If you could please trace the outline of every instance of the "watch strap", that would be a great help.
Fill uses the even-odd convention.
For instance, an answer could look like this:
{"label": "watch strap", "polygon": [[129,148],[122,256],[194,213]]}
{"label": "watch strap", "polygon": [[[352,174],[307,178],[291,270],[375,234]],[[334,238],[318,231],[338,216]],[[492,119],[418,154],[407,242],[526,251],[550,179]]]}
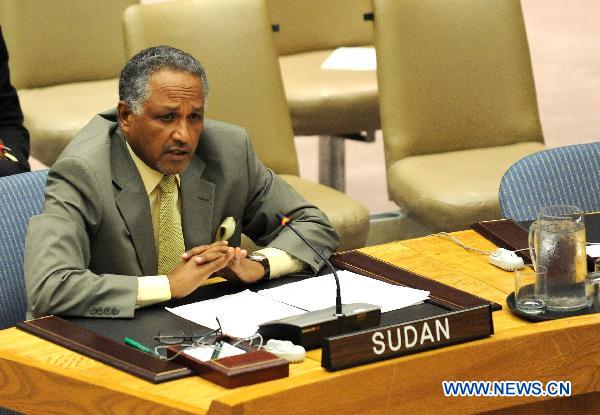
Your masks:
{"label": "watch strap", "polygon": [[266,280],[270,279],[270,265],[269,261],[267,257],[263,255],[251,255],[250,258],[252,260],[259,263],[263,266],[264,270],[264,274],[261,280]]}

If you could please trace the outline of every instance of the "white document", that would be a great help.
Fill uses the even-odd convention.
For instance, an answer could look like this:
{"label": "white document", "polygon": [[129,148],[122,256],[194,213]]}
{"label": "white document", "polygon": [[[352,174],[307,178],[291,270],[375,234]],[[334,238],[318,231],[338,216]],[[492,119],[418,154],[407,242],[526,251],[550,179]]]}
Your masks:
{"label": "white document", "polygon": [[600,245],[599,243],[589,244],[586,247],[586,252],[588,256],[595,258],[600,257]]}
{"label": "white document", "polygon": [[321,66],[321,69],[328,70],[339,70],[362,71],[373,71],[377,68],[375,47],[341,47],[334,50],[329,57],[325,60]]}
{"label": "white document", "polygon": [[[430,292],[402,286],[391,284],[346,271],[339,271],[338,276],[340,280],[342,304],[359,303],[366,303],[380,306],[382,312],[398,309],[422,302],[428,298]],[[332,273],[273,288],[257,291],[260,294],[308,311],[313,311],[335,306],[336,283]]]}
{"label": "white document", "polygon": [[[219,328],[215,317],[218,317],[224,334],[239,338],[246,338],[256,333],[260,324],[271,321],[335,306],[336,284],[332,273],[256,292],[246,290],[238,293],[167,309],[169,311],[183,318],[212,329]],[[339,271],[339,277],[343,304],[364,303],[380,306],[383,313],[423,302],[429,297],[430,292],[391,284],[346,271]]]}
{"label": "white document", "polygon": [[189,304],[173,308],[167,308],[167,310],[183,318],[212,329],[219,328],[215,317],[218,317],[224,334],[239,338],[246,338],[256,333],[260,324],[270,321],[304,313],[304,311],[248,290],[235,294],[227,295],[217,298]]}
{"label": "white document", "polygon": [[[211,360],[214,350],[214,346],[210,345],[202,345],[195,347],[191,347],[184,350],[183,353],[201,361],[207,361]],[[244,350],[227,343],[223,343],[220,350],[218,358],[228,357],[243,354],[247,352]]]}

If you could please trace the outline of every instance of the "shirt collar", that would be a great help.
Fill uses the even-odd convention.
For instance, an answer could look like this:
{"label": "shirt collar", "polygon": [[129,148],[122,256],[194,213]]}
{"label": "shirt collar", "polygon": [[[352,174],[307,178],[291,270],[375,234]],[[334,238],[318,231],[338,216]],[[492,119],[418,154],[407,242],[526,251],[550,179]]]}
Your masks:
{"label": "shirt collar", "polygon": [[[154,190],[162,178],[163,178],[164,174],[150,167],[143,161],[139,158],[131,148],[128,142],[126,141],[127,148],[131,156],[134,163],[140,174],[147,195],[150,195]],[[175,175],[177,182],[178,186],[180,186],[180,178],[179,173]]]}

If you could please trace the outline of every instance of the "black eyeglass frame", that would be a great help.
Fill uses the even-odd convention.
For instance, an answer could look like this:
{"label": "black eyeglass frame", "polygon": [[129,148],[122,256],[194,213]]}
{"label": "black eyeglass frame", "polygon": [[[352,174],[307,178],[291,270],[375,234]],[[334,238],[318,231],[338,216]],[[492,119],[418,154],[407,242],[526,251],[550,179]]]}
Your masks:
{"label": "black eyeglass frame", "polygon": [[[187,335],[183,333],[180,335],[160,335],[160,333],[152,338],[157,341],[163,344],[155,347],[154,352],[155,356],[159,357],[160,359],[169,360],[173,359],[177,355],[167,358],[160,353],[160,350],[166,349],[170,346],[181,346],[184,348],[190,348],[202,345],[214,345],[223,340],[228,338],[228,336],[223,335],[221,324],[218,318],[216,319],[218,327],[208,333],[201,335]],[[211,338],[211,342],[205,342],[207,338]],[[175,341],[164,341],[170,339]],[[182,349],[178,354],[182,352],[185,349]]]}
{"label": "black eyeglass frame", "polygon": [[[212,331],[206,334],[202,335],[188,335],[184,334],[178,335],[169,335],[167,336],[159,334],[153,337],[155,341],[156,340],[163,344],[170,345],[174,345],[183,343],[187,341],[193,342],[194,344],[201,342],[205,338],[210,336],[215,335],[215,343],[221,339],[223,335],[221,324],[217,316],[216,320],[218,327]],[[164,340],[171,339],[176,340],[172,342]]]}

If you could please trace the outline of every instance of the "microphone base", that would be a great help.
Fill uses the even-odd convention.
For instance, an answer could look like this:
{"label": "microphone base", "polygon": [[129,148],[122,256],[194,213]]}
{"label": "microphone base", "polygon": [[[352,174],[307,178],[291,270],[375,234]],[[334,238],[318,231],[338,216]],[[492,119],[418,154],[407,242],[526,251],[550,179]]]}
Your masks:
{"label": "microphone base", "polygon": [[362,330],[379,326],[381,319],[381,310],[379,306],[363,303],[353,303],[342,306],[343,316],[335,316],[335,307],[324,309],[261,324],[258,331],[265,340],[274,339],[291,341],[295,344],[303,346],[307,350],[321,347],[323,338],[350,332]]}

